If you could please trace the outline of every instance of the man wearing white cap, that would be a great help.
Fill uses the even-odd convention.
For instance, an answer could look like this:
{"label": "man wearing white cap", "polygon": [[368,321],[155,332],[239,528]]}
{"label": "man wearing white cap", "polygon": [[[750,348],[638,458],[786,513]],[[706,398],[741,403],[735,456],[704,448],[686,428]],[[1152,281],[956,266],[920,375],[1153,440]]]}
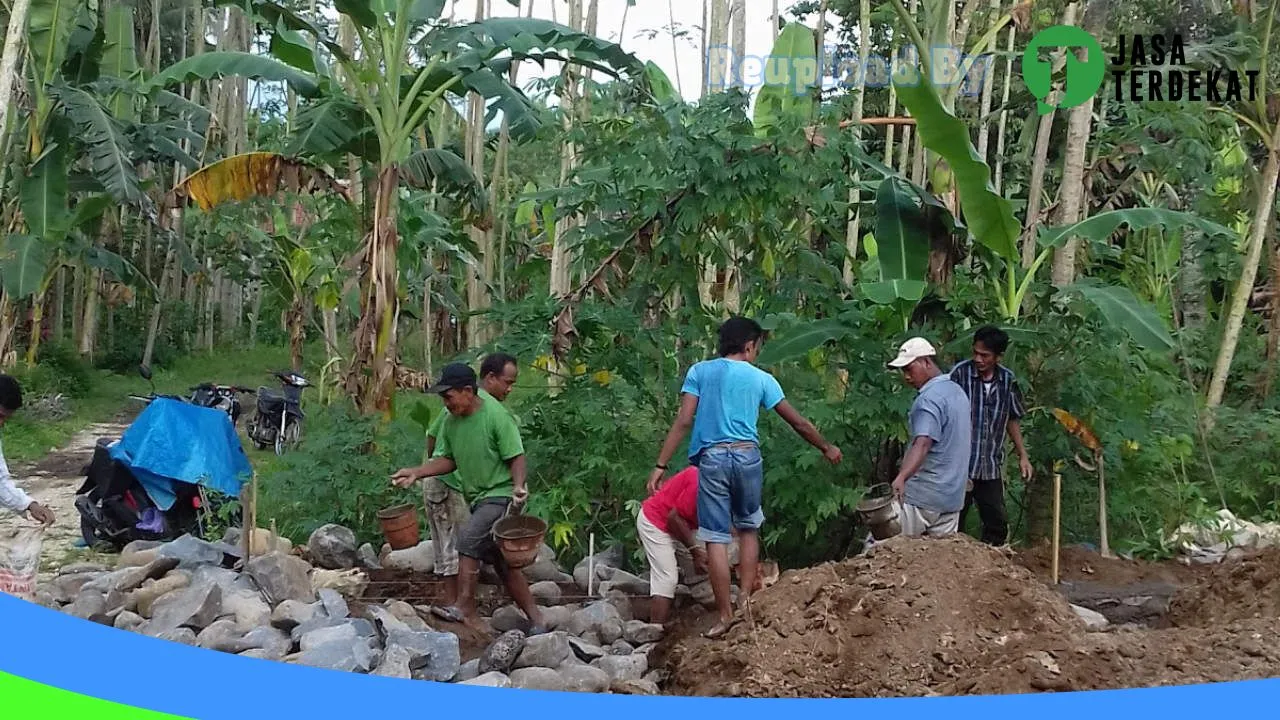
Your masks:
{"label": "man wearing white cap", "polygon": [[912,440],[893,485],[894,493],[901,506],[902,534],[909,536],[943,536],[957,533],[959,516],[964,504],[971,448],[971,405],[963,389],[936,366],[934,347],[923,338],[915,337],[903,343],[896,358],[888,363],[889,367],[901,370],[907,383],[919,391],[907,418]]}

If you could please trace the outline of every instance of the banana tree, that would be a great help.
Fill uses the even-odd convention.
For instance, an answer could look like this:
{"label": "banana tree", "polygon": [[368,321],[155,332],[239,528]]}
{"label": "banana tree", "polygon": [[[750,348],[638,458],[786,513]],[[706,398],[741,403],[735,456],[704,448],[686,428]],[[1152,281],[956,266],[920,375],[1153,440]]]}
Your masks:
{"label": "banana tree", "polygon": [[[306,17],[276,3],[251,0],[248,4],[270,32],[270,57],[230,52],[213,52],[189,58],[161,72],[154,82],[164,85],[236,74],[262,81],[284,81],[311,104],[299,117],[298,150],[316,154],[353,152],[374,163],[376,170],[372,226],[357,257],[360,268],[360,319],[355,331],[355,353],[345,385],[363,412],[391,412],[399,303],[397,288],[398,209],[401,189],[410,164],[427,165],[426,152],[439,161],[446,153],[440,148],[415,148],[414,139],[423,135],[430,113],[451,95],[460,98],[471,92],[491,102],[486,124],[501,112],[515,137],[536,129],[538,121],[527,98],[507,81],[507,71],[515,61],[553,59],[582,65],[616,76],[621,71],[643,78],[643,65],[620,47],[543,20],[498,18],[456,26],[441,18],[447,0],[336,0],[340,21],[354,28],[359,47],[349,51],[328,34],[321,16]],[[355,97],[342,89],[345,80]],[[332,62],[339,76],[330,72]]]}

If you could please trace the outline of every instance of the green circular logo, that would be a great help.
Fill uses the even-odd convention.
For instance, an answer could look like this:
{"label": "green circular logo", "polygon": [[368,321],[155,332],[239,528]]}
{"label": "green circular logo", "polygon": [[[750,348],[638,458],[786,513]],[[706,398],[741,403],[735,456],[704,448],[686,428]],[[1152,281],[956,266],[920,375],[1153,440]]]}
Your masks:
{"label": "green circular logo", "polygon": [[[1043,115],[1056,108],[1070,108],[1080,105],[1096,94],[1102,85],[1107,65],[1100,44],[1093,36],[1079,27],[1063,25],[1058,25],[1046,28],[1035,35],[1027,46],[1023,54],[1022,75],[1029,90],[1038,100],[1039,113]],[[1051,94],[1053,69],[1052,62],[1040,59],[1039,52],[1042,47],[1062,47],[1068,50],[1065,56],[1065,83],[1055,105],[1046,102]],[[1081,61],[1071,49],[1086,48],[1086,59]]]}

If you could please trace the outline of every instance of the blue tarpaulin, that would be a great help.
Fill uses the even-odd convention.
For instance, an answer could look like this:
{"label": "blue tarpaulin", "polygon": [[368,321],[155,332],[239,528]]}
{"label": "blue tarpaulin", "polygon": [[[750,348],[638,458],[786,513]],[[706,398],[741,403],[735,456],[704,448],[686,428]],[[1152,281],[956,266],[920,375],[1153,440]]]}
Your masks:
{"label": "blue tarpaulin", "polygon": [[161,510],[168,511],[175,501],[174,481],[200,485],[208,489],[237,498],[242,485],[252,475],[252,468],[228,415],[221,410],[202,407],[167,398],[158,398],[150,403],[109,450],[112,458],[126,465]]}

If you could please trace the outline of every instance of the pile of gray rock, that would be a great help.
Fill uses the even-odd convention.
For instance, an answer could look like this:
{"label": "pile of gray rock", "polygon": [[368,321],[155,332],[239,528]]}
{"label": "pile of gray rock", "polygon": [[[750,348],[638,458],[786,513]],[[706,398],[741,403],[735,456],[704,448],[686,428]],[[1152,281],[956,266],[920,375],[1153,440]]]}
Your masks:
{"label": "pile of gray rock", "polygon": [[[85,563],[64,567],[53,580],[36,591],[39,603],[80,618],[170,641],[253,658],[388,677],[502,687],[655,695],[665,678],[661,669],[651,668],[649,658],[664,629],[636,616],[631,598],[649,594],[648,580],[621,569],[625,560],[620,548],[611,548],[565,572],[545,545],[536,563],[524,569],[550,632],[528,637],[529,621],[513,604],[498,608],[488,622],[498,635],[479,657],[464,663],[457,635],[437,630],[428,608],[394,600],[375,605],[358,601],[372,569],[392,567],[430,573],[434,565],[429,542],[407,550],[376,553],[370,545],[357,547],[354,532],[329,524],[315,531],[304,548],[293,549],[288,541],[262,529],[253,531],[250,558],[241,563],[238,534],[232,531],[220,544],[185,536],[169,543],[135,542],[124,549],[114,569]],[[681,586],[681,594],[705,603],[711,600],[704,578],[694,578],[693,586]],[[569,604],[562,587],[578,587],[585,598],[588,584],[592,591],[584,602]]]}

